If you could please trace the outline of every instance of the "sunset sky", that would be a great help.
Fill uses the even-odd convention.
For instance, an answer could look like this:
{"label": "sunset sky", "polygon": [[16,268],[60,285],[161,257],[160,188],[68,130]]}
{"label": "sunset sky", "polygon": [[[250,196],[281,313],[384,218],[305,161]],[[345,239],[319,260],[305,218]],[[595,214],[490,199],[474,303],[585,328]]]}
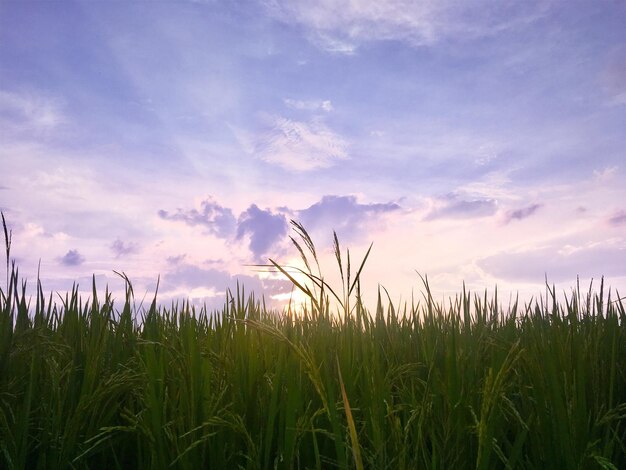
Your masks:
{"label": "sunset sky", "polygon": [[299,255],[290,242],[290,218],[302,223],[317,244],[324,271],[333,283],[332,229],[357,263],[373,242],[363,282],[370,300],[380,282],[396,301],[421,292],[420,274],[426,274],[437,297],[453,295],[465,285],[480,292],[498,286],[506,304],[510,292],[526,297],[542,293],[546,275],[560,290],[604,276],[610,286],[626,294],[626,1],[533,1],[282,0],[122,2],[0,1],[0,207],[13,231],[12,253],[23,275],[34,285],[40,260],[43,289],[66,291],[75,280],[88,291],[94,273],[100,287],[124,285],[113,270],[128,274],[138,297],[151,296],[159,275],[161,301],[188,298],[215,308],[223,303],[225,290],[239,281],[276,302],[287,299],[291,285],[277,275],[256,272],[251,266],[272,260],[297,265]]}

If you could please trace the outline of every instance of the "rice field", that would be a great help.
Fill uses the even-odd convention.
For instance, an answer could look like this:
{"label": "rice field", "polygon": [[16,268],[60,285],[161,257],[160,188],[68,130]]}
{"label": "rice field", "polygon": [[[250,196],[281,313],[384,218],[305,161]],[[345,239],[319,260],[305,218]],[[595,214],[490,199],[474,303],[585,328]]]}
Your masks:
{"label": "rice field", "polygon": [[30,298],[14,263],[9,265],[10,238],[7,233],[7,279],[0,291],[0,468],[13,469],[348,469],[625,469],[626,461],[626,302],[600,282],[596,290],[577,287],[563,298],[547,286],[546,295],[527,304],[515,302],[504,308],[497,297],[463,291],[445,303],[434,301],[425,278],[421,297],[406,305],[393,305],[383,288],[375,305],[362,305],[359,279],[367,254],[353,274],[335,239],[335,251],[343,285],[330,287],[317,270],[315,246],[301,226],[295,225],[304,266],[300,271],[271,262],[271,267],[289,277],[308,297],[310,303],[275,312],[242,287],[227,295],[222,311],[212,312],[183,303],[162,307],[156,296],[148,308],[136,307],[131,279],[126,278],[126,297],[117,300],[94,284],[90,297],[82,299],[76,287],[59,299],[37,284],[37,295]]}

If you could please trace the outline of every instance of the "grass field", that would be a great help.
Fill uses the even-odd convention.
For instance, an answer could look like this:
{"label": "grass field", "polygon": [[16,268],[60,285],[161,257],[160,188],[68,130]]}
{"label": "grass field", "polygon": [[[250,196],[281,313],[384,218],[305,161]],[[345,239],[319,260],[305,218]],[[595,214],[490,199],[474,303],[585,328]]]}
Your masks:
{"label": "grass field", "polygon": [[626,469],[626,303],[600,284],[595,292],[576,289],[561,301],[549,287],[545,297],[524,305],[514,303],[504,310],[496,298],[462,292],[445,304],[434,302],[425,281],[422,298],[411,305],[393,307],[384,290],[371,310],[361,303],[359,278],[365,259],[351,277],[348,260],[334,245],[343,285],[332,289],[316,270],[315,248],[303,228],[297,246],[306,265],[299,277],[273,261],[271,266],[289,276],[310,298],[308,305],[279,312],[268,311],[255,297],[240,290],[228,295],[222,312],[197,310],[185,303],[164,308],[155,299],[147,309],[135,309],[132,284],[127,278],[126,297],[118,302],[94,289],[89,299],[81,299],[76,288],[55,305],[39,284],[36,297],[29,299],[16,266],[7,264],[7,284],[0,292],[0,469],[200,469],[260,468],[481,469]]}

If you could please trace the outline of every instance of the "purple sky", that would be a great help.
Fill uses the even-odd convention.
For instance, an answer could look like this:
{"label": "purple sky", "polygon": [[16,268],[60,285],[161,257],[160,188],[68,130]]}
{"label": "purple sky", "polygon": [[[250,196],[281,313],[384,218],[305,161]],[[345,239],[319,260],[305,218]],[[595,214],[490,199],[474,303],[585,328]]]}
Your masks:
{"label": "purple sky", "polygon": [[605,275],[610,285],[626,293],[626,3],[622,1],[526,1],[278,0],[134,2],[4,1],[0,1],[0,206],[14,232],[13,255],[33,284],[39,260],[45,290],[68,289],[75,279],[87,290],[92,277],[119,290],[122,284],[112,270],[127,272],[138,292],[151,292],[159,275],[161,299],[186,298],[218,307],[236,280],[278,302],[288,297],[289,284],[276,275],[257,272],[251,265],[273,260],[298,265],[299,256],[289,240],[291,218],[302,222],[317,243],[325,274],[336,282],[331,240],[333,228],[356,263],[374,241],[364,280],[371,301],[379,282],[398,300],[421,290],[418,272],[428,275],[436,296],[457,293],[464,281],[471,289],[494,289],[529,296],[543,292],[544,277],[564,288]]}

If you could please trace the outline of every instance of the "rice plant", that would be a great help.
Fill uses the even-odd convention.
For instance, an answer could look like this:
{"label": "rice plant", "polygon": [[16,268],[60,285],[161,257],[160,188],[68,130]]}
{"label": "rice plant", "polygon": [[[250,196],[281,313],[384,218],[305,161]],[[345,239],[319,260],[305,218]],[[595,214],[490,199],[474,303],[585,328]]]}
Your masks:
{"label": "rice plant", "polygon": [[263,301],[240,286],[227,294],[222,310],[197,309],[188,302],[162,307],[155,296],[149,308],[135,308],[133,285],[125,275],[126,291],[120,302],[98,291],[94,279],[89,299],[81,298],[77,285],[58,302],[37,282],[36,295],[31,299],[14,263],[10,262],[10,234],[3,219],[7,260],[7,284],[0,289],[0,468],[14,469],[175,468],[312,469],[340,468],[397,469],[626,469],[626,314],[623,301],[601,282],[598,289],[582,292],[579,285],[561,302],[551,287],[544,298],[502,309],[497,299],[462,291],[445,304],[434,300],[426,277],[423,281],[423,297],[409,305],[394,305],[383,288],[371,310],[363,304],[359,280],[369,253],[352,270],[349,252],[342,253],[336,235],[334,245],[342,286],[330,286],[320,271],[314,244],[303,226],[294,222],[295,244],[305,268],[289,267],[271,259],[268,267],[282,273],[307,295],[308,303],[278,312],[267,309]]}

